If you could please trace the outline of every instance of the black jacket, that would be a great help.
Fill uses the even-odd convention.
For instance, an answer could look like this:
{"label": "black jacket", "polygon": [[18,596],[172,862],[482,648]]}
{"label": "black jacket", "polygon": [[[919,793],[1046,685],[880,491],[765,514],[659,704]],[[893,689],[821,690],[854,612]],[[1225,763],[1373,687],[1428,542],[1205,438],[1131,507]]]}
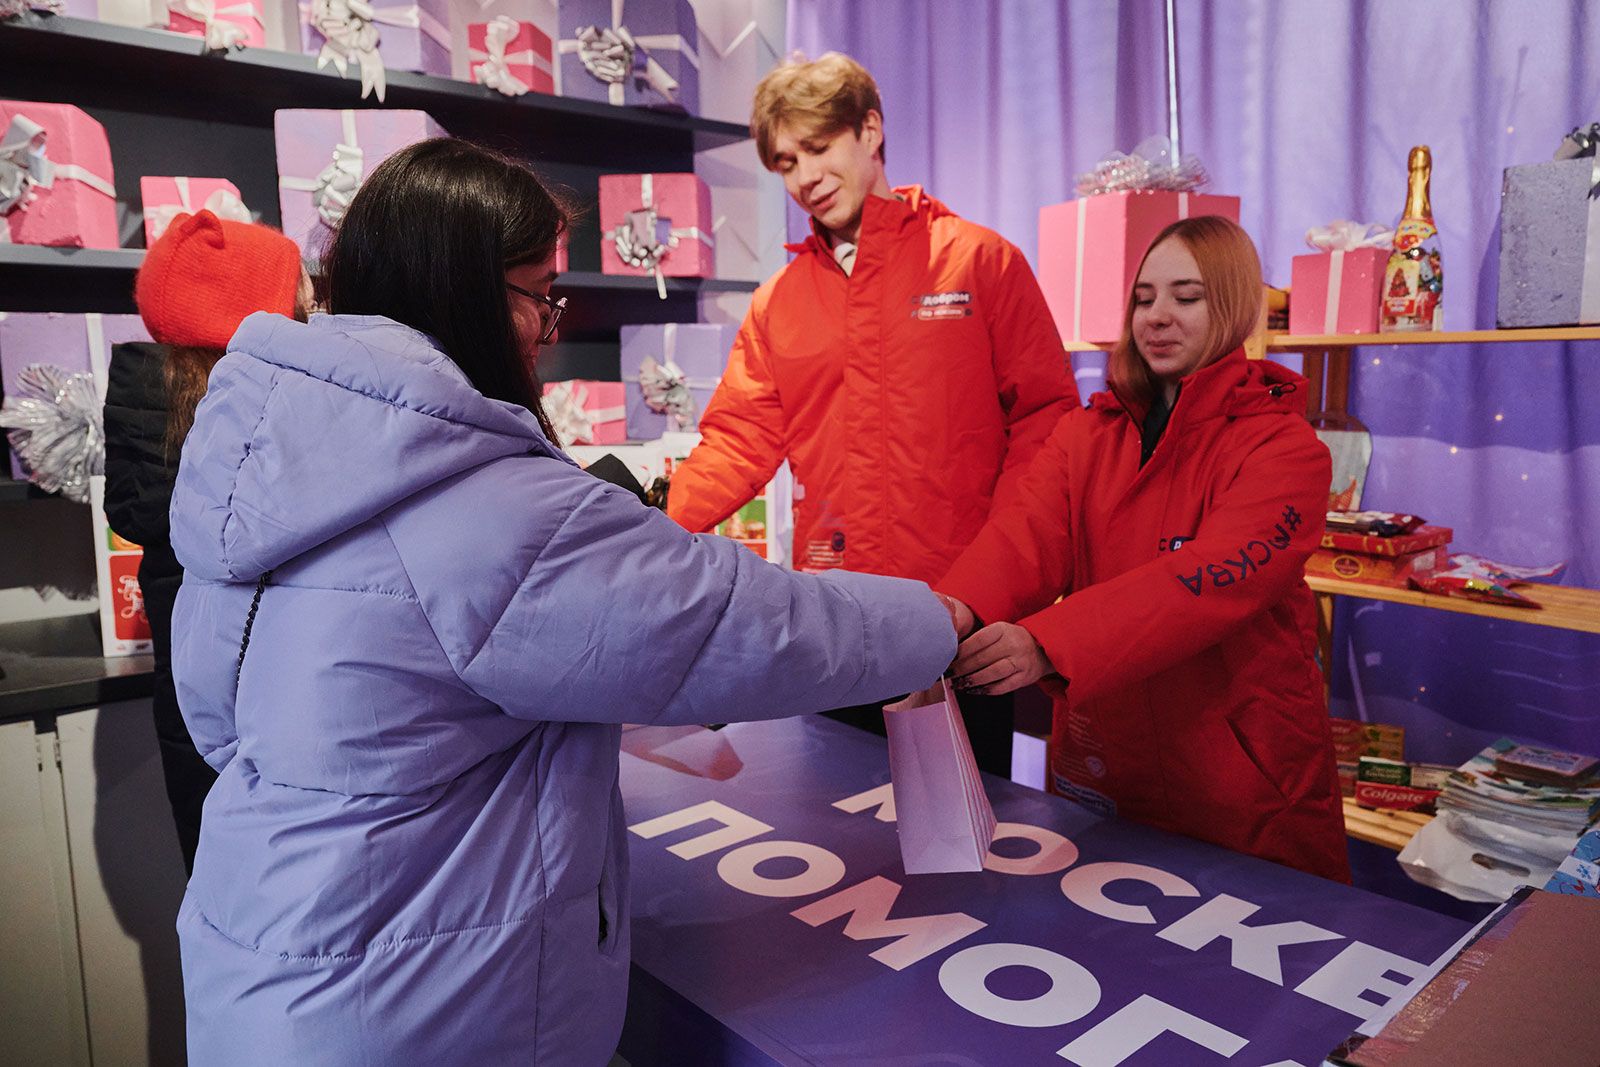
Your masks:
{"label": "black jacket", "polygon": [[151,629],[155,669],[153,711],[168,792],[186,864],[192,867],[204,798],[216,776],[195,750],[180,712],[170,668],[172,611],[184,575],[170,545],[168,513],[179,457],[166,458],[164,440],[168,418],[164,372],[166,347],[149,343],[125,343],[113,347],[104,414],[106,435],[105,510],[110,527],[119,535],[143,547],[139,583]]}

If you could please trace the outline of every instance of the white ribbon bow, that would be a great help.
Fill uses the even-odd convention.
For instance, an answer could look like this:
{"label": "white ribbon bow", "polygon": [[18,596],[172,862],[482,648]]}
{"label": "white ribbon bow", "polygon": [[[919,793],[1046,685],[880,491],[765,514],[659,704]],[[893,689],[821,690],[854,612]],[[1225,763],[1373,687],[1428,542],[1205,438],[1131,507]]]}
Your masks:
{"label": "white ribbon bow", "polygon": [[1352,251],[1364,247],[1387,247],[1392,245],[1395,233],[1394,229],[1379,223],[1362,223],[1339,219],[1325,225],[1308,229],[1305,240],[1309,247],[1324,251]]}
{"label": "white ribbon bow", "polygon": [[358,142],[355,110],[345,109],[340,111],[343,140],[335,145],[330,163],[313,179],[280,176],[279,184],[282,189],[312,193],[313,206],[321,220],[331,229],[338,226],[361,184],[364,170],[364,153]]}
{"label": "white ribbon bow", "polygon": [[595,427],[602,423],[611,422],[624,417],[624,409],[619,407],[590,410],[584,408],[590,394],[587,386],[577,381],[555,383],[543,398],[544,408],[561,447],[577,444],[594,444]]}
{"label": "white ribbon bow", "polygon": [[520,33],[522,23],[502,14],[486,24],[485,37],[486,53],[472,52],[472,58],[484,60],[473,67],[473,74],[478,82],[505,95],[513,97],[526,94],[531,88],[511,72],[509,62],[514,61],[535,66],[537,57],[532,49],[525,49],[508,56],[506,52],[507,45]]}
{"label": "white ribbon bow", "polygon": [[646,405],[654,412],[668,416],[677,431],[693,430],[697,421],[697,406],[685,373],[670,357],[659,363],[653,356],[647,356],[640,365],[639,382]]}
{"label": "white ribbon bow", "polygon": [[448,49],[450,42],[449,30],[414,3],[398,7],[378,8],[363,0],[311,0],[301,6],[304,17],[325,40],[317,58],[318,70],[331,63],[343,77],[352,61],[356,64],[361,82],[361,98],[373,95],[380,102],[385,101],[386,89],[385,68],[379,51],[380,39],[378,24],[418,30]]}
{"label": "white ribbon bow", "polygon": [[47,134],[42,127],[24,115],[18,114],[13,117],[0,145],[0,214],[8,214],[16,209],[25,209],[37,195],[35,187],[52,188],[56,167],[46,156]]}
{"label": "white ribbon bow", "polygon": [[[74,163],[55,163],[46,157],[48,130],[24,115],[18,114],[13,117],[0,145],[0,216],[27,209],[37,195],[37,188],[51,189],[57,179],[78,181],[107,197],[115,198],[114,185]],[[0,245],[13,242],[9,226],[0,225]]]}
{"label": "white ribbon bow", "polygon": [[666,300],[665,279],[660,265],[662,260],[686,238],[703,242],[707,248],[715,248],[714,238],[697,227],[669,227],[663,241],[659,224],[659,214],[653,205],[653,174],[641,174],[641,207],[626,214],[622,225],[603,234],[613,241],[617,255],[628,266],[651,272],[655,278],[659,299]]}
{"label": "white ribbon bow", "polygon": [[236,3],[226,7],[218,8],[215,0],[166,0],[169,10],[201,23],[204,27],[205,48],[210,51],[225,51],[231,48],[244,49],[247,35],[246,29],[235,22],[223,20],[220,16],[231,16],[237,18],[248,18],[260,24],[260,17],[255,8],[248,2]]}
{"label": "white ribbon bow", "polygon": [[[635,36],[626,26],[623,19],[625,0],[612,0],[612,25],[608,27],[587,26],[577,29],[575,39],[563,40],[558,44],[561,54],[576,53],[587,72],[606,85],[610,104],[621,106],[626,102],[625,84],[629,77],[659,94],[670,103],[676,103],[680,84],[649,54],[652,48],[677,51],[698,71],[700,61],[692,46],[681,35],[668,34]],[[639,70],[639,60],[642,56],[644,66]]]}
{"label": "white ribbon bow", "polygon": [[[191,200],[190,178],[182,176],[174,178],[180,203],[145,206],[144,216],[150,229],[150,240],[156,240],[169,228],[179,215],[196,213]],[[248,208],[233,190],[226,188],[219,188],[210,193],[201,206],[201,210],[208,210],[221,219],[247,223],[253,222],[254,218]]]}

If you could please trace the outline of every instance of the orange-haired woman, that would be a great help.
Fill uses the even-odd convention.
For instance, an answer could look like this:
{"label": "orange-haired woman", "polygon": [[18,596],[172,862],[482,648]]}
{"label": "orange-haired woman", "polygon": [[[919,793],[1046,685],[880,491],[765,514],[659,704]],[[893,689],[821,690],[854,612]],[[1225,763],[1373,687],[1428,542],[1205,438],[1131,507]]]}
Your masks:
{"label": "orange-haired woman", "polygon": [[1055,697],[1049,788],[1103,810],[1331,878],[1350,880],[1338,786],[1316,645],[1313,597],[1304,580],[1304,562],[1319,542],[1331,472],[1329,455],[1301,414],[1303,378],[1271,362],[1247,361],[1241,346],[1257,319],[1261,289],[1260,263],[1250,238],[1228,219],[1201,217],[1178,222],[1158,235],[1141,265],[1108,371],[1109,391],[1064,417],[1031,467],[1018,502],[994,515],[938,588],[971,609],[957,623],[965,638],[951,673],[966,690],[999,694],[1042,680]]}

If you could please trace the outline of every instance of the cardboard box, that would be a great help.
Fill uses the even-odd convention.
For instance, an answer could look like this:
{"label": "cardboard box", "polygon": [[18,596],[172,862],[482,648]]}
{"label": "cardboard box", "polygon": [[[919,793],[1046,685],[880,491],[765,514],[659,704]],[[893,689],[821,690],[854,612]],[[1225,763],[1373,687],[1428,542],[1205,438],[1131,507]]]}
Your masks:
{"label": "cardboard box", "polygon": [[204,38],[209,49],[220,50],[236,47],[264,47],[266,42],[263,0],[189,0],[185,4],[174,1],[170,7],[165,27],[168,31]]}
{"label": "cardboard box", "polygon": [[10,243],[48,246],[115,249],[120,245],[117,222],[116,192],[110,147],[103,126],[78,107],[63,104],[0,99],[0,127],[7,142],[30,145],[18,180],[22,183],[22,194],[0,221],[9,231]]}
{"label": "cardboard box", "polygon": [[1503,328],[1600,324],[1600,199],[1592,193],[1600,183],[1600,156],[1509,167],[1504,172],[1496,323]]}
{"label": "cardboard box", "polygon": [[325,36],[318,27],[320,13],[315,0],[301,8],[300,29],[301,50],[305,54],[317,56],[319,68],[331,64],[343,74],[353,65],[362,83],[361,97],[373,96],[382,103],[386,94],[385,69],[402,70],[449,77],[451,72],[451,47],[450,14],[448,0],[413,0],[406,2],[375,4],[372,9],[376,15],[371,27],[377,30],[376,45],[352,54]]}
{"label": "cardboard box", "polygon": [[[696,430],[700,418],[716,389],[737,334],[737,328],[729,325],[667,323],[655,325],[626,325],[621,328],[621,373],[627,389],[626,424],[628,439],[642,441],[657,440],[666,432]],[[652,406],[641,386],[641,372],[647,359],[653,360],[659,370],[681,379],[684,386],[663,411]]]}
{"label": "cardboard box", "polygon": [[543,391],[545,412],[557,434],[560,446],[579,445],[607,445],[620,444],[626,440],[625,417],[627,386],[621,382],[607,382],[577,379],[544,384]]}
{"label": "cardboard box", "polygon": [[470,81],[485,84],[507,95],[521,95],[526,92],[555,93],[553,39],[533,22],[516,20],[508,16],[500,16],[492,20],[471,22],[466,26]]}
{"label": "cardboard box", "polygon": [[1424,524],[1407,534],[1388,537],[1330,530],[1324,532],[1321,542],[1322,548],[1373,556],[1392,557],[1404,556],[1430,548],[1448,546],[1453,536],[1452,528]]}
{"label": "cardboard box", "polygon": [[1431,812],[1453,768],[1437,765],[1405,762],[1364,756],[1358,763],[1355,799],[1359,805],[1367,808]]}
{"label": "cardboard box", "polygon": [[227,179],[207,178],[144,176],[140,180],[146,247],[152,246],[179,215],[208,210],[220,218],[243,222],[254,221],[237,187]]}
{"label": "cardboard box", "polygon": [[[558,11],[559,91],[560,95],[612,104],[677,109],[699,114],[699,79],[698,30],[691,0],[561,0]],[[621,49],[606,50],[624,30],[634,43],[631,66],[621,70],[615,59]]]}
{"label": "cardboard box", "polygon": [[601,271],[607,274],[666,277],[711,277],[715,272],[713,227],[709,187],[693,173],[600,175],[599,181],[599,227],[601,231]]}
{"label": "cardboard box", "polygon": [[1238,222],[1240,200],[1236,197],[1174,192],[1119,192],[1095,195],[1041,208],[1039,223],[1039,281],[1063,341],[1111,342],[1119,340],[1130,293],[1139,267],[1152,240],[1166,226],[1181,219],[1205,215],[1220,215]]}
{"label": "cardboard box", "polygon": [[1288,330],[1294,335],[1340,335],[1378,332],[1384,275],[1390,253],[1390,249],[1367,247],[1346,251],[1337,251],[1295,256],[1292,260]]}
{"label": "cardboard box", "polygon": [[1446,547],[1437,547],[1395,557],[1376,556],[1319,548],[1312,553],[1306,564],[1306,574],[1395,587],[1405,587],[1412,576],[1430,574],[1447,566],[1449,555]]}
{"label": "cardboard box", "polygon": [[318,257],[365,176],[390,155],[412,143],[448,134],[426,112],[415,110],[382,110],[288,109],[275,112],[274,125],[283,232],[298,244],[306,258]]}

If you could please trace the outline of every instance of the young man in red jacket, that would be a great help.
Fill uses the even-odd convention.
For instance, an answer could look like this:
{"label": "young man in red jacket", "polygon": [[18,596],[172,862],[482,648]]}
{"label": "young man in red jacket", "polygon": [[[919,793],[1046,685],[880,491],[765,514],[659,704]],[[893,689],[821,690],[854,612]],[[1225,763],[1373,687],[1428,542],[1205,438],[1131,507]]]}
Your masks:
{"label": "young man in red jacket", "polygon": [[[788,459],[797,481],[794,565],[803,570],[842,568],[937,582],[995,509],[1016,494],[1022,472],[1064,413],[1079,403],[1063,345],[1031,269],[1018,249],[992,231],[963,220],[916,185],[891,190],[885,175],[882,106],[874,79],[851,58],[832,52],[815,61],[783,64],[768,75],[757,88],[751,127],[762,163],[783,177],[789,194],[812,218],[812,235],[790,249],[797,257],[757,291],[719,387],[700,420],[703,441],[673,477],[667,512],[691,531],[709,530],[763,490],[782,461]],[[1008,775],[1011,739],[1010,698],[971,699],[965,717],[980,768]],[[840,714],[846,721],[882,732],[882,713],[875,707]]]}

